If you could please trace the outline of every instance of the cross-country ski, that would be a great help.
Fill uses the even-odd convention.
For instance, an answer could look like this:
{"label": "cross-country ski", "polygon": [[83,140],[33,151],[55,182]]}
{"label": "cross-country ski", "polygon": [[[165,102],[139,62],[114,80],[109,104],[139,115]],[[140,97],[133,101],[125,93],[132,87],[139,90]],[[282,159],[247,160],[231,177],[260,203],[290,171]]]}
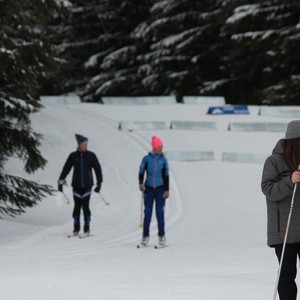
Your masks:
{"label": "cross-country ski", "polygon": [[79,234],[79,238],[82,239],[87,238],[93,236],[89,233],[85,233],[83,234]]}
{"label": "cross-country ski", "polygon": [[67,237],[70,238],[79,237],[79,235],[77,234],[68,234]]}
{"label": "cross-country ski", "polygon": [[154,245],[154,249],[162,249],[168,247],[168,245]]}
{"label": "cross-country ski", "polygon": [[73,233],[66,236],[69,238],[78,238],[82,239],[87,238],[92,236],[92,235],[88,233],[87,235],[86,233],[80,234],[82,233],[74,234]]}

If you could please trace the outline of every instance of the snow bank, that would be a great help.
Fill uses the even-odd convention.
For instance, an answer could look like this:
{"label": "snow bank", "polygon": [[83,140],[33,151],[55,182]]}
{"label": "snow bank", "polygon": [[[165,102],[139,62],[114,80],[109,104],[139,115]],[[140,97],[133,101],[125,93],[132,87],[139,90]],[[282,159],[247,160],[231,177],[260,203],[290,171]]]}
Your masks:
{"label": "snow bank", "polygon": [[216,131],[217,129],[217,123],[215,122],[209,122],[185,121],[172,121],[170,127],[170,129],[179,130],[193,130],[212,131]]}
{"label": "snow bank", "polygon": [[173,161],[190,161],[188,162],[197,161],[210,161],[214,160],[214,153],[211,151],[182,151],[178,152],[172,151],[166,151],[165,154],[168,160]]}
{"label": "snow bank", "polygon": [[225,105],[225,98],[221,96],[220,97],[216,96],[184,96],[183,99],[183,103],[186,104],[191,104],[208,105],[212,106],[217,105]]}
{"label": "snow bank", "polygon": [[40,101],[41,99],[42,104],[47,105],[58,105],[65,104],[63,105],[70,104],[77,104],[81,103],[80,97],[78,95],[74,94],[65,94],[67,95],[53,96],[48,96],[46,95],[40,96]]}
{"label": "snow bank", "polygon": [[119,129],[122,130],[126,130],[130,131],[137,130],[163,130],[167,129],[166,123],[165,122],[155,121],[123,121],[119,123]]}
{"label": "snow bank", "polygon": [[160,96],[150,97],[144,96],[146,97],[102,97],[102,100],[104,104],[115,105],[145,105],[164,104],[176,104],[176,100],[175,96]]}
{"label": "snow bank", "polygon": [[260,108],[259,115],[264,116],[284,117],[287,118],[300,118],[300,109],[299,107],[289,106],[264,106]]}
{"label": "snow bank", "polygon": [[287,123],[264,122],[257,122],[253,123],[247,122],[230,122],[229,125],[228,130],[233,131],[239,131],[258,132],[264,131],[269,132],[280,132],[284,133],[285,132],[287,127]]}
{"label": "snow bank", "polygon": [[224,152],[222,156],[222,161],[227,162],[249,163],[262,164],[263,164],[266,159],[269,155],[265,154],[249,153],[238,153],[228,152]]}

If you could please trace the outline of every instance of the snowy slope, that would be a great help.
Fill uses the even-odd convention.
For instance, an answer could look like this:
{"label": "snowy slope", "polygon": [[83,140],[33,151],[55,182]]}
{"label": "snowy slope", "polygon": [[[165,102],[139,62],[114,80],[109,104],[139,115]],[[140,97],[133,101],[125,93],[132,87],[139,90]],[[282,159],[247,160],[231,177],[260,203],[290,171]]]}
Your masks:
{"label": "snowy slope", "polygon": [[[251,114],[244,116],[206,116],[207,107],[191,105],[137,106],[107,106],[95,104],[73,105],[48,106],[32,117],[33,127],[44,136],[41,149],[48,162],[46,169],[38,171],[30,177],[41,182],[56,186],[56,181],[68,154],[76,148],[74,133],[80,133],[90,137],[89,149],[96,152],[103,168],[104,180],[101,195],[111,204],[107,206],[95,192],[91,197],[92,219],[92,237],[83,240],[65,238],[72,229],[72,205],[68,205],[60,193],[46,199],[39,205],[18,218],[1,220],[0,232],[1,240],[0,250],[1,282],[0,298],[12,300],[22,299],[26,300],[105,299],[113,300],[158,299],[186,300],[201,299],[256,300],[270,298],[273,292],[277,268],[274,251],[266,246],[266,212],[265,201],[260,189],[262,164],[221,162],[222,152],[270,154],[275,144],[285,134],[265,132],[231,132],[226,129],[231,121],[260,122],[289,122],[289,119],[258,116],[258,107],[251,107]],[[157,135],[164,140],[165,150],[188,151],[214,151],[215,160],[206,162],[182,162],[170,161],[171,175],[171,194],[166,206],[167,241],[169,247],[159,250],[149,247],[145,249],[136,249],[136,245],[140,240],[142,231],[138,228],[141,202],[137,181],[137,174],[140,161],[150,148],[151,135]],[[170,122],[174,120],[216,121],[218,126],[217,132],[185,131],[174,130],[126,132],[118,130],[118,122],[127,120],[135,121],[142,120]],[[8,172],[25,176],[18,159],[12,159],[7,166]],[[156,244],[156,222],[153,218],[151,244]],[[66,195],[72,200],[71,187],[65,187]]]}

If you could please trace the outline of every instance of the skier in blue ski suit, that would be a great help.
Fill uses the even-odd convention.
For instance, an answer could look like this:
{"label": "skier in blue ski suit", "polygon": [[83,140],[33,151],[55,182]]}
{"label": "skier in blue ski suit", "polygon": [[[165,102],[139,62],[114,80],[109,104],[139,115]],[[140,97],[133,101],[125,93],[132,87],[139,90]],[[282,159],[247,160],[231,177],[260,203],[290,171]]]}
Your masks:
{"label": "skier in blue ski suit", "polygon": [[[139,170],[139,185],[140,189],[144,194],[144,214],[143,231],[142,244],[148,244],[150,234],[149,230],[152,216],[153,205],[155,201],[157,224],[158,222],[158,235],[160,244],[165,244],[165,224],[164,213],[165,201],[169,196],[169,169],[167,160],[162,152],[163,143],[159,138],[154,136],[152,139],[152,152],[143,157]],[[147,173],[146,179],[144,183],[144,176],[145,172]]]}

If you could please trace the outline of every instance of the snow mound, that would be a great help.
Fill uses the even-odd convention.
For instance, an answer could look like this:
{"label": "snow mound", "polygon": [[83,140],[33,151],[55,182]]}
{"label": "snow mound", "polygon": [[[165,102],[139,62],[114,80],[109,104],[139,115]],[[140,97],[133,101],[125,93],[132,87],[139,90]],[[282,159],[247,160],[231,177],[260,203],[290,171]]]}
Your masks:
{"label": "snow mound", "polygon": [[102,97],[102,101],[104,104],[111,105],[148,105],[167,104],[176,104],[176,100],[175,96],[161,96],[149,97],[146,96],[142,97]]}
{"label": "snow mound", "polygon": [[231,122],[229,125],[228,130],[233,131],[238,131],[259,132],[263,131],[270,132],[280,132],[284,133],[285,132],[287,127],[287,123],[264,122],[251,122],[253,123],[247,122]]}
{"label": "snow mound", "polygon": [[119,123],[119,129],[122,130],[126,130],[130,131],[137,130],[163,130],[167,129],[166,123],[165,122],[155,121],[123,121]]}
{"label": "snow mound", "polygon": [[183,99],[183,103],[186,104],[190,104],[207,105],[225,105],[225,98],[221,96],[184,96]]}
{"label": "snow mound", "polygon": [[227,162],[249,163],[259,164],[263,164],[266,159],[269,155],[265,154],[249,153],[238,153],[228,152],[224,152],[222,156],[222,161]]}
{"label": "snow mound", "polygon": [[60,105],[65,104],[63,105],[72,104],[80,104],[81,102],[80,98],[78,95],[74,94],[65,94],[67,95],[53,96],[48,96],[46,95],[40,96],[40,99],[43,105]]}
{"label": "snow mound", "polygon": [[216,122],[206,122],[188,121],[172,121],[170,127],[170,129],[179,130],[194,130],[211,131],[215,131],[217,130],[217,126]]}
{"label": "snow mound", "polygon": [[177,151],[179,152],[173,151],[166,151],[165,154],[168,160],[173,161],[191,161],[189,162],[196,161],[210,161],[214,160],[214,153],[211,151]]}
{"label": "snow mound", "polygon": [[285,106],[274,106],[270,107],[266,106],[260,108],[259,115],[264,116],[284,117],[287,118],[295,118],[299,119],[300,117],[300,109],[299,107]]}

